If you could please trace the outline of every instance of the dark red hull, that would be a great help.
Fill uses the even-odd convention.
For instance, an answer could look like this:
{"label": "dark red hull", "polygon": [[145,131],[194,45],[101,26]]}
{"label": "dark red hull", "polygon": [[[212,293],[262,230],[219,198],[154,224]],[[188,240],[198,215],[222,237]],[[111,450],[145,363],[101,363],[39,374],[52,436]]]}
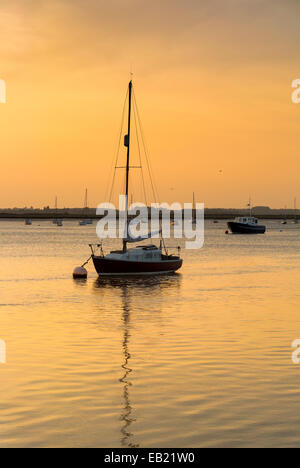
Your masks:
{"label": "dark red hull", "polygon": [[181,268],[182,264],[182,260],[178,257],[171,258],[157,262],[141,262],[127,261],[107,259],[105,257],[101,257],[93,256],[92,258],[96,270],[99,275],[138,275],[145,274],[143,275],[158,274],[165,274],[172,273],[176,271]]}

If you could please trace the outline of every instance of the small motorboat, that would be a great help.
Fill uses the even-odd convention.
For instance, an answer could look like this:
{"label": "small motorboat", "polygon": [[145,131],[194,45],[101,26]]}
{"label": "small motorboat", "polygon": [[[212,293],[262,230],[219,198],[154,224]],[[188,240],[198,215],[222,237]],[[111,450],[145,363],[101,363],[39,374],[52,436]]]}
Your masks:
{"label": "small motorboat", "polygon": [[227,223],[230,230],[233,234],[264,234],[266,231],[266,226],[258,224],[258,219],[257,219],[253,217],[239,217],[234,220],[235,221],[229,222]]}
{"label": "small motorboat", "polygon": [[25,225],[29,226],[32,225],[32,221],[30,219],[26,219],[25,221]]}
{"label": "small motorboat", "polygon": [[283,225],[287,225],[287,220],[284,220],[280,223]]}
{"label": "small motorboat", "polygon": [[87,224],[86,220],[81,220],[83,221],[79,221],[79,226],[86,226]]}

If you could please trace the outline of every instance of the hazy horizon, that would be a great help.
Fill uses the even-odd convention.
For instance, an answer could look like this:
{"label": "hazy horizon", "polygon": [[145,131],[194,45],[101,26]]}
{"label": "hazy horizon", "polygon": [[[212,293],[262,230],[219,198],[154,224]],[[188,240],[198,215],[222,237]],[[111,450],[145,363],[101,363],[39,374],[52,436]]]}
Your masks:
{"label": "hazy horizon", "polygon": [[[50,206],[46,205],[41,207],[35,206],[24,206],[4,207],[0,207],[0,211],[11,210],[42,210],[40,211],[47,210],[58,210],[56,211],[63,210],[87,210],[85,209],[91,210],[98,209],[94,206],[83,207],[77,206],[63,206],[55,208],[54,206]],[[253,205],[252,209],[264,208],[272,210],[300,211],[300,208],[288,207],[290,206],[282,207],[276,207],[264,205]],[[215,207],[209,206],[204,206],[205,209],[210,210],[249,210],[249,207],[245,206],[237,206],[225,207],[219,206]],[[139,205],[139,202],[134,202],[137,206]],[[118,204],[116,204],[116,209],[118,209]],[[152,205],[148,204],[147,206],[149,207]],[[189,201],[185,202],[189,204]]]}

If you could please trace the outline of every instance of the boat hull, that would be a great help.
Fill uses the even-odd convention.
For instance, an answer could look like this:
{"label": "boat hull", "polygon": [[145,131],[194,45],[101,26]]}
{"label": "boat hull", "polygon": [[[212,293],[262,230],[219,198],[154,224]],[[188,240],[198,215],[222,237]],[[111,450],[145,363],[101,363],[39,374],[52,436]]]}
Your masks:
{"label": "boat hull", "polygon": [[228,226],[230,230],[233,234],[264,234],[266,231],[266,227],[262,225],[254,225],[246,224],[235,222],[227,222]]}
{"label": "boat hull", "polygon": [[182,265],[182,259],[178,258],[172,258],[156,262],[130,261],[109,259],[102,257],[93,256],[92,258],[96,270],[99,276],[113,276],[136,275],[149,275],[168,274],[176,272]]}

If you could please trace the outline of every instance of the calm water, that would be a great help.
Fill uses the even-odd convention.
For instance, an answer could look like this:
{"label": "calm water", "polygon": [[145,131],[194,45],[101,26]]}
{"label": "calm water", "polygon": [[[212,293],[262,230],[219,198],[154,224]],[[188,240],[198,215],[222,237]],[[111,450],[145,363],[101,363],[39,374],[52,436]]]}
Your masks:
{"label": "calm water", "polygon": [[74,267],[81,264],[89,255],[87,244],[96,240],[94,226],[80,227],[74,222],[66,222],[61,229],[48,222],[35,223],[27,228],[22,222],[2,221],[0,225],[0,338],[7,343],[7,365],[0,364],[0,447],[24,446],[173,447],[230,446],[300,446],[300,367],[291,362],[291,342],[300,336],[300,226],[282,226],[277,222],[268,222],[269,232],[264,236],[224,236],[225,223],[213,224],[207,221],[205,247],[199,251],[182,251],[185,262],[180,275],[170,277],[98,281],[91,265],[87,282],[74,282],[71,276]]}

